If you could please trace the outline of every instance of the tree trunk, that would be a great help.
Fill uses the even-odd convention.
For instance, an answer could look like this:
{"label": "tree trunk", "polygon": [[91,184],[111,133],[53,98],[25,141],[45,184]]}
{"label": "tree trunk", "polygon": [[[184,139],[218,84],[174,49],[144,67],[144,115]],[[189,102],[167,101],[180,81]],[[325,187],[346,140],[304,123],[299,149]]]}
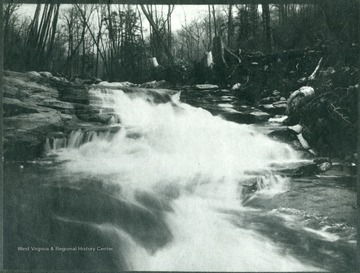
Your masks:
{"label": "tree trunk", "polygon": [[228,31],[227,35],[228,41],[228,45],[231,49],[232,47],[232,40],[234,33],[233,19],[232,12],[233,5],[231,3],[229,6],[228,14]]}
{"label": "tree trunk", "polygon": [[262,4],[263,18],[265,42],[265,48],[266,52],[270,53],[271,51],[271,32],[270,21],[270,17],[269,4]]}
{"label": "tree trunk", "polygon": [[218,82],[223,83],[227,82],[226,81],[226,64],[224,56],[224,45],[220,37],[216,36],[215,36],[213,40],[213,47],[212,54],[213,52],[214,71]]}
{"label": "tree trunk", "polygon": [[208,50],[209,52],[212,46],[212,34],[211,19],[211,14],[210,5],[208,5],[208,25],[209,41]]}
{"label": "tree trunk", "polygon": [[60,4],[57,4],[56,9],[56,11],[53,20],[52,29],[52,33],[49,46],[47,55],[46,59],[49,60],[52,53],[53,46],[55,38],[56,31],[58,18],[59,14]]}
{"label": "tree trunk", "polygon": [[81,17],[87,28],[88,29],[91,36],[93,40],[96,45],[97,49],[104,64],[105,70],[108,76],[109,74],[109,73],[107,65],[106,57],[103,52],[102,52],[99,44],[90,27],[87,21],[86,17],[78,4],[75,4],[77,8],[80,13]]}
{"label": "tree trunk", "polygon": [[174,64],[173,57],[169,48],[162,38],[157,26],[152,17],[146,10],[143,4],[141,5],[140,5],[143,12],[145,16],[149,22],[152,27],[152,28],[158,39],[164,48],[166,54],[172,66]]}
{"label": "tree trunk", "polygon": [[213,4],[212,6],[212,10],[214,25],[214,30],[215,36],[219,36],[216,17],[215,10],[215,8]]}

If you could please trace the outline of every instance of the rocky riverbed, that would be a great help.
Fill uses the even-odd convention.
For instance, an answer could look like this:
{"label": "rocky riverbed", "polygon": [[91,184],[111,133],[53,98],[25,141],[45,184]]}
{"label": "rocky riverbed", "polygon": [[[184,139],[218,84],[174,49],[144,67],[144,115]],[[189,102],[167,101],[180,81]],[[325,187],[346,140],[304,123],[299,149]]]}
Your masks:
{"label": "rocky riverbed", "polygon": [[[290,99],[274,91],[258,104],[250,104],[241,89],[233,88],[224,89],[214,85],[185,86],[175,89],[159,89],[164,83],[146,83],[145,88],[129,83],[99,83],[95,85],[70,82],[47,73],[18,73],[6,71],[4,79],[4,141],[6,151],[4,156],[5,222],[5,266],[12,269],[63,270],[189,270],[272,271],[311,270],[350,271],[355,267],[356,183],[355,162],[350,159],[345,161],[335,157],[321,157],[316,146],[311,145],[306,138],[304,123],[284,124],[292,109],[304,104],[317,90],[307,85],[293,92]],[[87,247],[92,249],[98,245],[113,252],[78,250]],[[46,251],[51,247],[69,250],[61,252]],[[26,251],[32,246],[42,251]]]}
{"label": "rocky riverbed", "polygon": [[[216,85],[203,84],[203,85],[179,87],[172,91],[167,91],[170,95],[181,91],[181,101],[204,109],[229,121],[244,124],[268,124],[268,135],[273,138],[291,144],[295,149],[305,151],[305,156],[314,157],[326,156],[342,162],[351,172],[355,172],[357,159],[356,148],[356,129],[354,121],[357,117],[355,103],[357,96],[357,86],[345,89],[346,95],[339,103],[345,104],[348,102],[352,105],[350,109],[336,108],[330,99],[338,101],[335,92],[324,92],[323,87],[316,86],[317,90],[310,86],[304,86],[290,93],[289,97],[284,97],[284,92],[275,91],[266,93],[256,104],[249,102],[247,92],[242,89],[240,84],[228,89],[220,88]],[[156,81],[138,85],[127,82],[123,83],[111,83],[97,81],[97,85],[81,82],[71,82],[64,78],[54,77],[48,72],[35,72],[21,73],[9,71],[4,71],[4,97],[3,101],[4,113],[4,159],[20,161],[39,158],[46,154],[46,146],[55,147],[54,140],[63,139],[63,146],[71,132],[80,129],[92,131],[100,131],[115,130],[109,125],[120,122],[112,109],[106,109],[90,102],[95,99],[89,92],[89,88],[121,88],[124,92],[131,93],[147,92],[153,88],[170,87],[165,81]],[[342,115],[340,111],[346,112],[347,116]],[[156,99],[162,101],[161,95]]]}

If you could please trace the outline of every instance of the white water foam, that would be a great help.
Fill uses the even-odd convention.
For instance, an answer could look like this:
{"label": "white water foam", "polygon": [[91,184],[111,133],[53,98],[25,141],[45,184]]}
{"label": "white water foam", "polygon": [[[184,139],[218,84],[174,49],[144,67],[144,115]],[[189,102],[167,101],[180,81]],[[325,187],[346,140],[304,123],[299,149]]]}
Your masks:
{"label": "white water foam", "polygon": [[175,211],[166,214],[166,219],[174,238],[172,242],[155,253],[149,253],[133,242],[130,251],[134,260],[130,262],[135,270],[194,270],[217,271],[302,271],[315,269],[291,257],[283,255],[270,241],[253,232],[236,227],[227,220],[221,210],[230,208],[241,209],[238,187],[245,171],[267,168],[269,164],[276,162],[289,162],[298,160],[298,155],[288,145],[276,142],[258,133],[250,126],[228,122],[200,108],[195,108],[179,102],[177,94],[171,102],[157,104],[142,94],[129,96],[120,90],[92,89],[91,94],[98,98],[94,103],[100,103],[107,108],[113,108],[123,126],[111,139],[107,137],[94,137],[88,142],[82,145],[76,142],[81,136],[81,132],[74,132],[68,143],[69,148],[59,151],[59,158],[67,161],[66,170],[70,172],[112,177],[112,183],[118,183],[125,187],[129,199],[134,189],[144,189],[155,192],[160,188],[170,185],[176,187],[180,193],[179,197],[173,201]]}

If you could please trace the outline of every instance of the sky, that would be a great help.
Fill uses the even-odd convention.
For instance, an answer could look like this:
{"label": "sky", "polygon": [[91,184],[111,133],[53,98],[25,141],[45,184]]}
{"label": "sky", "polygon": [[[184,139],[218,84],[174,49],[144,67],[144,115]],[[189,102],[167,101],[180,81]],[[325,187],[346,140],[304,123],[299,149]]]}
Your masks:
{"label": "sky", "polygon": [[[172,29],[175,30],[181,29],[182,25],[184,25],[199,17],[203,17],[203,15],[207,14],[208,10],[208,5],[176,5],[172,15]],[[32,18],[35,12],[36,4],[23,4],[17,12],[23,16],[28,16]],[[67,8],[71,5],[64,4],[62,8]],[[166,11],[166,9],[163,10]]]}

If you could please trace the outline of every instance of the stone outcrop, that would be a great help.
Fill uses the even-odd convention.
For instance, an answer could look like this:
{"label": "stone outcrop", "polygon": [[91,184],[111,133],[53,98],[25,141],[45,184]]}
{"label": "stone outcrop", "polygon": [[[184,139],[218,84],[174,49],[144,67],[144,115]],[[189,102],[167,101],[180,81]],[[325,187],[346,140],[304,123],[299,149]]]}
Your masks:
{"label": "stone outcrop", "polygon": [[77,128],[77,124],[88,123],[97,126],[108,123],[112,117],[111,113],[101,114],[99,109],[90,105],[88,91],[85,85],[72,83],[62,78],[54,77],[48,72],[33,72],[21,73],[8,71],[4,71],[3,85],[4,95],[3,101],[4,117],[3,121],[4,125],[4,132],[3,136],[4,146],[4,160],[30,160],[42,156],[44,152],[44,147],[47,137],[55,132],[63,132],[67,131],[67,127]]}

